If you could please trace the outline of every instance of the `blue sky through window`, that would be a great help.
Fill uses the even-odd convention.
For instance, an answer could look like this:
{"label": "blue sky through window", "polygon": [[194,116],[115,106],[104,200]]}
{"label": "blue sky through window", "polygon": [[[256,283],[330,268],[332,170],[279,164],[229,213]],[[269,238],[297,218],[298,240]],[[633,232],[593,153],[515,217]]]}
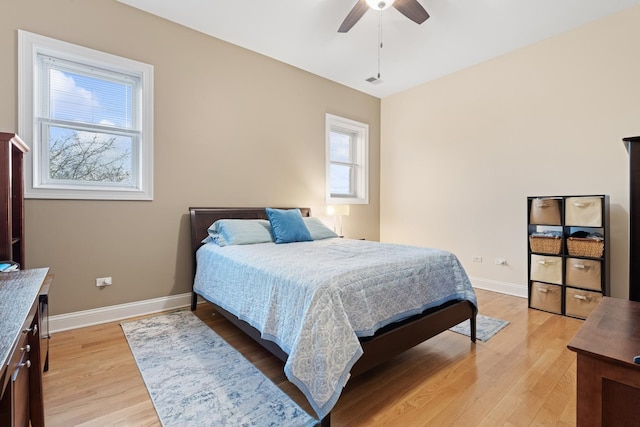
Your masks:
{"label": "blue sky through window", "polygon": [[[352,139],[351,135],[339,132],[330,132],[330,162],[352,163],[352,146],[351,148]],[[350,195],[352,191],[351,188],[351,167],[346,165],[332,163],[330,166],[330,173],[331,177],[330,184],[330,193],[336,195]]]}

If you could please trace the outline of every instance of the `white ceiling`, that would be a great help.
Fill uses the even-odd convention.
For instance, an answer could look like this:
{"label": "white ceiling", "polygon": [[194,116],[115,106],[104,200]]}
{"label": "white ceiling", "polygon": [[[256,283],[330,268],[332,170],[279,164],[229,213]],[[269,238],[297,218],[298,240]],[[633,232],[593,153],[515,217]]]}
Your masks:
{"label": "white ceiling", "polygon": [[[558,34],[638,4],[639,0],[419,0],[431,17],[421,25],[417,25],[392,8],[381,12],[371,10],[347,33],[338,33],[337,29],[357,0],[117,0],[126,4],[275,59],[380,98],[387,96]],[[383,46],[380,61],[381,83],[371,84],[365,80],[378,75],[378,29],[381,21]]]}

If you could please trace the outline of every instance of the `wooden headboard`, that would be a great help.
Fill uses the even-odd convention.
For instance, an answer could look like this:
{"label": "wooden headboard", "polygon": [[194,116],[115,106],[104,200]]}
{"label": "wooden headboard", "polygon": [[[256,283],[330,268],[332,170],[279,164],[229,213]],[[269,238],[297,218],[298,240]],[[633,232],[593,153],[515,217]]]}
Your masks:
{"label": "wooden headboard", "polygon": [[[202,240],[209,235],[208,230],[210,225],[220,219],[267,219],[267,213],[264,208],[189,208],[189,218],[191,221],[191,254],[193,261],[193,275],[195,279],[197,265],[196,258],[196,252],[202,245]],[[195,310],[198,299],[198,295],[193,290],[193,281],[191,284],[191,310]],[[286,355],[278,346],[268,341],[271,343],[266,345],[267,348],[276,347],[270,351],[280,351],[279,357],[283,360],[286,360]],[[307,208],[298,208],[303,216],[311,216],[311,209]],[[275,208],[278,209],[297,209],[295,208]],[[282,359],[283,355],[285,359]]]}
{"label": "wooden headboard", "polygon": [[[213,222],[220,219],[267,219],[265,208],[250,207],[240,208],[226,208],[204,207],[189,207],[190,214],[192,253],[194,264],[194,275],[195,273],[195,253],[202,244],[201,242],[208,234],[208,229]],[[310,216],[310,208],[299,208],[304,218]],[[277,208],[280,209],[293,209],[291,208]]]}

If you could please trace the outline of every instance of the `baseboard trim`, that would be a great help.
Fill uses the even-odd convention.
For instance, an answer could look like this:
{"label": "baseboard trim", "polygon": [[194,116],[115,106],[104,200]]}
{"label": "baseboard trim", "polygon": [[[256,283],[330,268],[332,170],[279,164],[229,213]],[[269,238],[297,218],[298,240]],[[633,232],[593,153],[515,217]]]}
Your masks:
{"label": "baseboard trim", "polygon": [[515,296],[523,298],[528,298],[528,291],[526,286],[506,282],[502,282],[493,280],[470,277],[471,282],[473,287],[476,288],[492,291]]}
{"label": "baseboard trim", "polygon": [[191,305],[191,292],[182,294],[117,305],[59,315],[50,316],[49,321],[49,332],[53,333],[121,320],[128,318],[139,316],[185,307]]}

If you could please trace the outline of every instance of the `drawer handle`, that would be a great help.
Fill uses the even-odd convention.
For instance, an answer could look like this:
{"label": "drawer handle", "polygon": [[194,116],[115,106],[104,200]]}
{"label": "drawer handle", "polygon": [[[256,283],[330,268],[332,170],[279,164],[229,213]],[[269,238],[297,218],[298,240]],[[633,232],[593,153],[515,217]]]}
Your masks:
{"label": "drawer handle", "polygon": [[537,262],[541,265],[552,264],[553,264],[556,262],[554,261],[545,260],[541,260]]}
{"label": "drawer handle", "polygon": [[579,269],[584,269],[587,267],[583,264],[573,264],[573,267]]}
{"label": "drawer handle", "polygon": [[574,202],[573,205],[577,207],[585,207],[590,206],[593,204],[590,202]]}
{"label": "drawer handle", "polygon": [[25,362],[18,365],[18,369],[19,369],[26,366],[28,368],[32,367],[31,366],[31,362],[30,360],[26,360]]}
{"label": "drawer handle", "polygon": [[548,293],[548,289],[546,288],[538,288],[538,291],[544,293]]}
{"label": "drawer handle", "polygon": [[30,352],[31,348],[31,347],[28,343],[26,346],[21,348],[21,352]]}
{"label": "drawer handle", "polygon": [[37,334],[38,328],[37,324],[32,327],[34,328],[28,328],[23,330],[23,333],[27,333],[31,332],[33,336],[34,335]]}
{"label": "drawer handle", "polygon": [[586,300],[588,299],[587,296],[581,295],[576,294],[575,296],[574,294],[574,298],[581,300],[587,301]]}

